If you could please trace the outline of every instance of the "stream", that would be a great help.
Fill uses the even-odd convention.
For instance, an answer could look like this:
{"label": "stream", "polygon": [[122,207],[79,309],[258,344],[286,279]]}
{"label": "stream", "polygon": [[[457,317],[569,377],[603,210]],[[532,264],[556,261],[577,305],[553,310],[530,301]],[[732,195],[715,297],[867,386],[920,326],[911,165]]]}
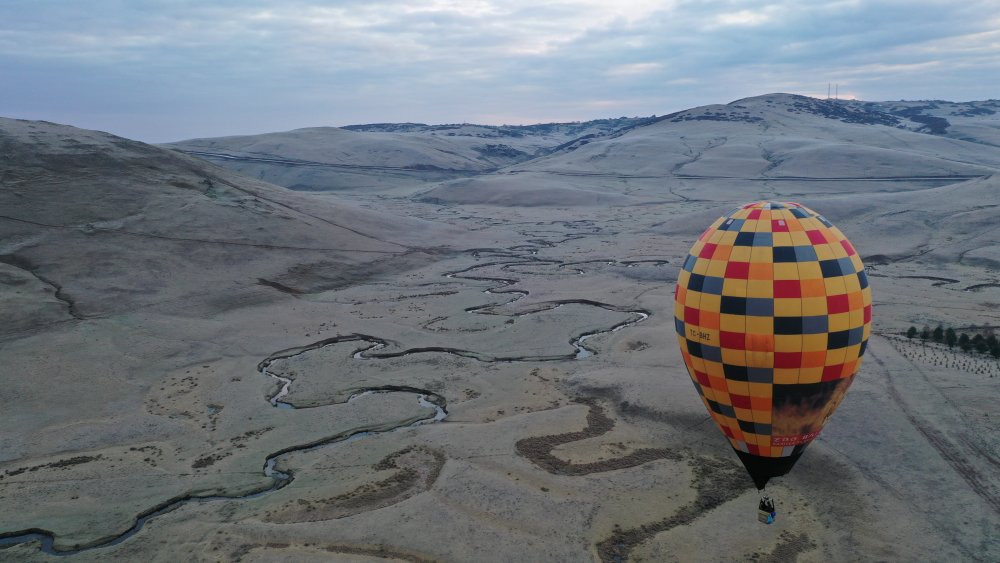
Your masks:
{"label": "stream", "polygon": [[[266,456],[262,471],[272,481],[269,485],[247,493],[234,495],[209,495],[189,494],[170,499],[138,515],[132,527],[117,536],[82,548],[67,550],[57,550],[54,545],[54,533],[45,530],[32,529],[0,535],[0,548],[17,544],[35,541],[40,542],[40,551],[53,556],[68,556],[95,549],[111,547],[125,541],[139,532],[148,521],[187,504],[212,502],[226,500],[246,500],[259,498],[283,488],[294,480],[293,473],[280,471],[276,467],[282,457],[289,453],[304,452],[337,443],[346,443],[374,435],[441,421],[448,417],[444,398],[430,391],[407,387],[374,387],[360,390],[349,397],[345,403],[349,403],[360,397],[373,394],[403,393],[416,394],[419,405],[434,409],[434,414],[411,423],[384,430],[363,430],[327,437],[311,442],[285,448]],[[295,406],[278,400],[288,394],[292,380],[269,373],[266,368],[275,358],[291,356],[279,353],[267,359],[258,366],[260,372],[281,382],[281,388],[267,400],[274,408],[294,410]]]}
{"label": "stream", "polygon": [[[415,395],[420,406],[434,409],[434,414],[411,423],[384,430],[363,430],[326,437],[307,443],[290,446],[266,455],[262,469],[263,475],[271,480],[270,484],[247,493],[230,495],[187,494],[167,500],[139,514],[131,527],[117,536],[77,549],[59,550],[54,547],[54,533],[36,528],[0,534],[0,548],[28,542],[39,542],[41,552],[56,556],[68,556],[95,549],[107,548],[122,543],[142,530],[148,521],[188,504],[230,500],[248,500],[262,497],[285,487],[294,480],[294,473],[277,470],[277,465],[285,454],[309,451],[332,444],[352,442],[370,436],[442,421],[448,416],[445,398],[431,391],[405,386],[383,386],[360,389],[347,399],[347,403],[371,394],[406,393]],[[472,351],[437,347],[408,349],[398,352],[378,353],[389,344],[381,338],[360,334],[335,337],[307,345],[274,353],[257,365],[258,372],[279,382],[279,389],[266,400],[273,408],[296,411],[295,405],[281,400],[289,395],[294,380],[269,372],[268,367],[276,360],[288,358],[338,342],[355,341],[366,344],[352,353],[352,359],[371,360],[428,352],[448,353],[487,362],[579,360],[595,355],[596,351],[584,345],[587,340],[600,335],[613,333],[647,320],[651,314],[647,311],[633,310],[586,299],[574,299],[541,303],[541,307],[513,315],[519,316],[557,308],[569,304],[587,305],[632,315],[632,319],[621,322],[607,329],[591,331],[571,338],[570,343],[576,351],[570,354],[528,357],[494,357]],[[499,266],[503,269],[519,265],[553,265],[558,268],[566,265],[558,261],[533,257],[537,250],[531,250],[531,256],[525,257],[511,255],[512,261],[485,263],[445,274],[445,277],[490,282],[500,284],[484,290],[485,294],[512,297],[506,301],[467,308],[465,312],[473,314],[497,314],[496,309],[524,298],[530,294],[525,290],[501,290],[518,283],[519,279],[463,275],[481,268]]]}

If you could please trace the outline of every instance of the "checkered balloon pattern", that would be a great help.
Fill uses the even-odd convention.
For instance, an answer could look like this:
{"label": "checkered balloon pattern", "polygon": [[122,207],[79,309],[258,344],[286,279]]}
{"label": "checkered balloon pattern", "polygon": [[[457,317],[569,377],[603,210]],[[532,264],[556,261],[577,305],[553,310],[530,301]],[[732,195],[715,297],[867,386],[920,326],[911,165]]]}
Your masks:
{"label": "checkered balloon pattern", "polygon": [[748,467],[748,458],[792,458],[783,474],[817,435],[843,397],[858,370],[871,330],[871,292],[864,267],[854,247],[836,227],[812,210],[796,203],[756,202],[741,207],[720,218],[700,236],[684,262],[675,293],[675,323],[683,359],[694,384],[709,413]]}

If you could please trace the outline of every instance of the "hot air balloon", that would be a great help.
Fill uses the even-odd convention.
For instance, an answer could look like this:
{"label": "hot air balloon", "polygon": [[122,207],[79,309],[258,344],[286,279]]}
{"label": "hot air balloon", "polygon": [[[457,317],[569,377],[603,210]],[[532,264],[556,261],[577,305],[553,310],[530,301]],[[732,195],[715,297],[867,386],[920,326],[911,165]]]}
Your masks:
{"label": "hot air balloon", "polygon": [[815,439],[844,396],[860,366],[871,330],[871,292],[864,267],[852,243],[824,217],[801,205],[788,202],[755,202],[743,206],[716,220],[696,241],[683,265],[675,292],[675,324],[683,359],[695,387],[709,413],[732,446],[761,492],[770,478],[788,473],[811,441]]}

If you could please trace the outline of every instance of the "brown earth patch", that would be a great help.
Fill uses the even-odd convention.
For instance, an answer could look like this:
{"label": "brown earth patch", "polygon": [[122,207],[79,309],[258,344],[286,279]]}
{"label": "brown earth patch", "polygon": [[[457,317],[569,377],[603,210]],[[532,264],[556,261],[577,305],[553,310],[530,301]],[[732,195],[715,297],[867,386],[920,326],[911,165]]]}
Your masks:
{"label": "brown earth patch", "polygon": [[434,563],[434,559],[429,559],[412,554],[391,550],[384,547],[368,548],[364,547],[344,546],[329,546],[325,548],[326,552],[359,555],[369,555],[385,559],[396,559],[413,563]]}
{"label": "brown earth patch", "polygon": [[396,471],[386,478],[363,485],[351,491],[328,498],[312,499],[300,498],[287,503],[265,518],[267,522],[284,523],[331,520],[365,512],[396,504],[430,488],[438,478],[445,461],[445,455],[425,447],[411,446],[387,456],[371,466],[372,471]]}
{"label": "brown earth patch", "polygon": [[101,459],[103,455],[99,454],[95,456],[77,456],[53,462],[8,470],[5,470],[4,475],[0,475],[0,478],[7,476],[15,476],[27,472],[33,472],[42,469],[62,469],[91,462]]}
{"label": "brown earth patch", "polygon": [[660,459],[681,460],[681,455],[671,450],[662,448],[643,448],[621,457],[588,463],[576,464],[562,460],[552,454],[552,450],[560,445],[595,437],[605,434],[614,428],[615,421],[607,416],[603,407],[593,398],[580,398],[573,401],[590,406],[587,418],[587,427],[581,431],[527,438],[518,441],[515,446],[518,453],[550,473],[565,475],[583,475],[632,467]]}
{"label": "brown earth patch", "polygon": [[746,560],[758,563],[779,563],[792,561],[796,561],[799,555],[816,548],[817,544],[812,540],[804,532],[800,533],[794,534],[786,530],[781,533],[778,538],[779,542],[771,552],[763,554],[755,552],[746,556]]}
{"label": "brown earth patch", "polygon": [[381,546],[359,546],[337,545],[311,547],[307,544],[303,545],[296,545],[285,543],[270,542],[262,546],[253,546],[249,544],[240,545],[233,551],[228,554],[231,561],[240,562],[245,557],[264,551],[293,550],[286,556],[292,558],[297,554],[313,554],[318,555],[329,554],[336,554],[370,556],[388,560],[394,560],[412,563],[434,563],[434,560],[410,553],[398,551]]}
{"label": "brown earth patch", "polygon": [[726,460],[712,457],[698,457],[691,460],[697,497],[693,502],[683,506],[672,515],[664,519],[625,530],[617,529],[607,538],[596,545],[597,553],[601,561],[618,563],[627,561],[630,553],[633,549],[657,534],[692,522],[704,514],[744,493],[748,489],[742,468]]}

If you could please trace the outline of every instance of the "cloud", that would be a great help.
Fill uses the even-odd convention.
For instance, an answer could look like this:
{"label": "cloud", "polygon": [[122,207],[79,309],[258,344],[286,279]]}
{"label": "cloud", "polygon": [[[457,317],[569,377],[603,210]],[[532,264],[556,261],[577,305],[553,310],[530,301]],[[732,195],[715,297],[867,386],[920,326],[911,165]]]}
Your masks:
{"label": "cloud", "polygon": [[996,76],[1000,62],[1000,5],[988,0],[966,2],[833,0],[826,2],[735,0],[559,0],[541,3],[527,0],[341,0],[335,3],[305,0],[174,1],[52,0],[45,2],[8,0],[0,5],[0,64],[6,84],[0,114],[63,121],[150,140],[256,132],[313,125],[384,121],[456,122],[491,116],[585,119],[625,114],[651,115],[773,91],[824,92],[829,81],[865,99],[932,98],[974,99],[996,95],[982,76]]}
{"label": "cloud", "polygon": [[656,62],[646,62],[642,63],[630,63],[618,65],[611,68],[606,73],[611,76],[623,76],[640,75],[654,72],[663,68],[663,64]]}
{"label": "cloud", "polygon": [[740,10],[736,12],[722,13],[715,16],[714,19],[715,23],[720,26],[744,26],[751,27],[760,25],[770,20],[771,16],[763,11]]}

